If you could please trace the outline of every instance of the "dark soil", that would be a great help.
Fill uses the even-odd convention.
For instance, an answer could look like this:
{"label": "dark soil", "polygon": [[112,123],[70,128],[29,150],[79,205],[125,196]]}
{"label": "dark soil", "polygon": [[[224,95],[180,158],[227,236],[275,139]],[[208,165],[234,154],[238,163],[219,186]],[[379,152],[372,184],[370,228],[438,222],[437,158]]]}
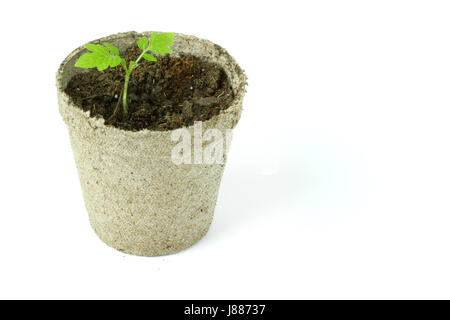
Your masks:
{"label": "dark soil", "polygon": [[[122,129],[134,131],[145,129],[161,131],[174,129],[191,125],[196,121],[205,121],[229,107],[234,97],[230,84],[222,68],[215,64],[210,63],[193,56],[179,56],[164,55],[158,57],[158,62],[149,62],[142,59],[137,67],[131,74],[128,91],[128,116],[124,116],[121,97],[125,74],[121,65],[100,72],[94,69],[75,75],[69,82],[65,91],[76,105],[85,111],[90,111],[91,116],[104,118],[106,124]],[[138,48],[133,47],[128,49],[123,56],[127,61],[136,59],[140,53]]]}

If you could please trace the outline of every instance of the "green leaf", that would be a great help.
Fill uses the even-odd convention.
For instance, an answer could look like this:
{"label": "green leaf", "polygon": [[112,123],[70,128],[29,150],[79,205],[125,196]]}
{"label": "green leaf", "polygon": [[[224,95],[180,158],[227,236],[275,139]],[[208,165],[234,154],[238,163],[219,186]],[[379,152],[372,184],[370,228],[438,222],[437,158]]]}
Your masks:
{"label": "green leaf", "polygon": [[96,49],[97,48],[95,44],[91,44],[89,43],[85,45],[85,48],[91,51],[92,52],[94,52]]}
{"label": "green leaf", "polygon": [[109,51],[103,46],[99,44],[86,44],[85,46],[86,48],[94,53],[96,53],[104,55],[109,55]]}
{"label": "green leaf", "polygon": [[104,46],[108,48],[110,52],[118,56],[120,56],[119,50],[114,46],[108,43],[104,43]]}
{"label": "green leaf", "polygon": [[152,52],[160,54],[164,54],[172,52],[172,51],[169,47],[173,45],[174,33],[157,33],[153,32],[151,35],[150,41],[149,48]]}
{"label": "green leaf", "polygon": [[110,58],[106,59],[98,63],[97,67],[98,71],[102,71],[106,69],[110,66],[110,60],[109,62]]}
{"label": "green leaf", "polygon": [[[109,44],[105,44],[105,47],[99,44],[86,44],[85,46],[90,52],[83,55],[79,58],[75,64],[76,67],[85,68],[92,68],[96,67],[100,71],[107,69],[109,67],[115,67],[121,63],[123,59],[118,55],[114,54],[119,52],[117,48]],[[109,48],[110,52],[107,48]]]}
{"label": "green leaf", "polygon": [[118,56],[114,55],[116,56],[111,56],[110,61],[110,67],[114,67],[118,66],[121,62],[122,59]]}
{"label": "green leaf", "polygon": [[97,66],[99,60],[97,55],[93,53],[86,53],[79,58],[75,64],[76,67],[83,68],[92,68]]}
{"label": "green leaf", "polygon": [[139,48],[144,51],[147,47],[148,43],[148,41],[146,37],[143,37],[138,40],[138,44],[137,42]]}
{"label": "green leaf", "polygon": [[149,61],[157,61],[157,59],[153,56],[149,54],[145,53],[143,56],[143,58]]}
{"label": "green leaf", "polygon": [[120,62],[122,66],[124,69],[125,70],[127,70],[126,62],[125,58],[124,60],[122,57]]}

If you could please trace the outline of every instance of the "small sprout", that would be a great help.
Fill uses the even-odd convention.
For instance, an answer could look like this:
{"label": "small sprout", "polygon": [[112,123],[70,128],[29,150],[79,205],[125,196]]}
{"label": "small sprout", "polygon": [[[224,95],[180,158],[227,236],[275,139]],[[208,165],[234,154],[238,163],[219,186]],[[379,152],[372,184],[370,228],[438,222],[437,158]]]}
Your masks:
{"label": "small sprout", "polygon": [[155,57],[147,52],[152,52],[158,54],[167,54],[173,52],[169,47],[173,45],[174,33],[152,33],[149,39],[142,37],[138,40],[137,45],[142,52],[138,58],[134,61],[129,61],[128,67],[125,59],[121,57],[118,49],[114,46],[108,43],[98,44],[86,44],[85,46],[90,52],[82,55],[75,64],[76,67],[83,68],[97,68],[98,71],[102,71],[110,67],[115,67],[121,64],[125,71],[125,81],[123,91],[122,101],[124,114],[128,115],[127,100],[127,93],[129,80],[132,70],[138,66],[141,59],[143,58],[148,61],[153,62],[158,61]]}

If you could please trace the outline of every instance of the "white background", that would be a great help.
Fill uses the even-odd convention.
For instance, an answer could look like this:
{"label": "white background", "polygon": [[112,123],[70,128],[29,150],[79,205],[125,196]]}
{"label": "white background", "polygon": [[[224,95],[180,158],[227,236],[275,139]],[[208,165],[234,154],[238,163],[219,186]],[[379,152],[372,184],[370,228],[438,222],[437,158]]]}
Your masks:
{"label": "white background", "polygon": [[[5,1],[0,11],[1,48],[0,201],[0,298],[130,298],[165,299],[268,298],[309,299],[450,298],[450,18],[450,3],[446,1],[174,1],[80,1]],[[76,47],[99,37],[130,30],[175,31],[210,39],[227,49],[246,71],[249,81],[243,115],[235,132],[212,226],[205,238],[189,249],[171,256],[148,258],[126,255],[104,245],[91,230],[82,197],[67,131],[57,109],[55,73],[62,60]]]}

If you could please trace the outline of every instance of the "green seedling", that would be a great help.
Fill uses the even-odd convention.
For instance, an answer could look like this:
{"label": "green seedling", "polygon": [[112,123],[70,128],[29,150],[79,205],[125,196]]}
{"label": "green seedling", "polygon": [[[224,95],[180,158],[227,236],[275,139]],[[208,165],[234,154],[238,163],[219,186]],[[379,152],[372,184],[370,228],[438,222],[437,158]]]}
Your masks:
{"label": "green seedling", "polygon": [[121,57],[118,49],[114,46],[108,43],[98,44],[86,44],[85,46],[90,52],[82,55],[75,64],[76,67],[83,68],[97,68],[98,71],[102,71],[110,67],[117,67],[120,63],[126,72],[122,98],[123,110],[124,114],[128,115],[127,98],[127,94],[129,79],[132,71],[138,66],[141,59],[143,58],[148,61],[154,62],[158,60],[152,55],[147,52],[152,52],[158,54],[167,54],[173,51],[169,48],[173,43],[174,33],[152,33],[149,39],[143,37],[138,40],[137,45],[142,52],[135,61],[129,61],[128,67],[125,59]]}

